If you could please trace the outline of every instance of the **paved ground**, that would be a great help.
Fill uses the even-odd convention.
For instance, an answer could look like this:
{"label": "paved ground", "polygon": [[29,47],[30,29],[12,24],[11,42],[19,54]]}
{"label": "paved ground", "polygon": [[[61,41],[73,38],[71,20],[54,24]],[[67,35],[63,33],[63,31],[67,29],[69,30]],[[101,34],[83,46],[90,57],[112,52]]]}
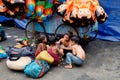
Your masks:
{"label": "paved ground", "polygon": [[[55,67],[51,68],[51,70],[44,76],[41,79],[42,80],[120,80],[120,42],[112,42],[106,41],[96,40],[90,43],[89,44],[86,49],[87,58],[85,64],[83,66],[79,67],[74,66],[74,68],[72,69],[64,69],[64,67],[63,66],[59,67]],[[5,62],[7,61],[5,60],[4,60],[0,62],[0,80],[40,80],[40,79],[33,79],[28,77],[22,72],[13,71],[8,69]],[[10,46],[14,44],[15,44],[14,39],[17,37],[23,37],[24,35],[24,30],[18,29],[19,28],[9,27],[5,27],[6,33],[8,37],[8,39],[6,41],[0,42],[0,45],[4,46],[2,47]]]}

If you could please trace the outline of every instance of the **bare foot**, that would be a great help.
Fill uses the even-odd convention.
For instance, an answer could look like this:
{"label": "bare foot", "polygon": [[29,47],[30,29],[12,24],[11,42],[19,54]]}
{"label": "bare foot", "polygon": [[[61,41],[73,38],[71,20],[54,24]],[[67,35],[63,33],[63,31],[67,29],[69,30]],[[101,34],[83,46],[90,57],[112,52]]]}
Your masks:
{"label": "bare foot", "polygon": [[59,67],[62,65],[60,64],[56,65]]}
{"label": "bare foot", "polygon": [[71,65],[66,65],[65,68],[68,69],[72,69],[72,65],[70,64]]}

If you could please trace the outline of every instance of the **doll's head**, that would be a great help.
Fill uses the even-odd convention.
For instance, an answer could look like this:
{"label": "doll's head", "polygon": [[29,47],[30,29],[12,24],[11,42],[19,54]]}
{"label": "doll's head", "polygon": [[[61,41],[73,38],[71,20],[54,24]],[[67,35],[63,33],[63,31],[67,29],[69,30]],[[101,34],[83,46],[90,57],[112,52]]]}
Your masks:
{"label": "doll's head", "polygon": [[12,3],[10,4],[21,3],[25,3],[25,1],[23,0],[7,0],[5,1]]}
{"label": "doll's head", "polygon": [[25,3],[21,2],[25,0],[2,0],[2,1],[5,5],[7,7],[7,11],[5,15],[8,17],[18,17],[19,15],[19,17],[23,15],[24,13],[24,9]]}
{"label": "doll's head", "polygon": [[104,15],[105,11],[104,10],[101,6],[96,6],[96,16]]}
{"label": "doll's head", "polygon": [[89,9],[85,8],[81,8],[78,10],[78,14],[77,14],[79,19],[82,19],[84,16],[86,19],[90,19],[91,17],[91,13]]}
{"label": "doll's head", "polygon": [[67,4],[61,4],[57,9],[58,14],[62,16],[64,16],[65,13],[67,8]]}
{"label": "doll's head", "polygon": [[104,10],[101,6],[97,6],[96,9],[95,14],[97,18],[97,21],[100,23],[106,22],[104,21],[107,19],[107,15]]}
{"label": "doll's head", "polygon": [[70,14],[70,19],[73,20],[77,20],[78,9],[77,8],[73,8],[72,12]]}
{"label": "doll's head", "polygon": [[65,22],[67,24],[72,24],[73,22],[74,21],[70,19],[70,13],[72,12],[66,11],[65,15],[64,13],[63,22]]}
{"label": "doll's head", "polygon": [[0,0],[0,12],[4,12],[8,9],[7,8],[3,2],[1,1],[3,0]]}
{"label": "doll's head", "polygon": [[78,15],[78,21],[80,22],[78,22],[80,26],[87,26],[91,23],[92,19],[92,15],[90,10],[87,8],[80,8],[78,11],[77,17]]}

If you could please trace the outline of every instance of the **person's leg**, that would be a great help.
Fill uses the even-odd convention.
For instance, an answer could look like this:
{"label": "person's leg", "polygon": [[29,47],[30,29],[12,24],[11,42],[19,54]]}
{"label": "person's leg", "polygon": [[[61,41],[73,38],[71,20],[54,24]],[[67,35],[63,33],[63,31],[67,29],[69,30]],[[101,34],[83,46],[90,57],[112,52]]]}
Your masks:
{"label": "person's leg", "polygon": [[81,65],[83,62],[84,61],[76,56],[73,56],[72,61],[73,63],[77,65]]}
{"label": "person's leg", "polygon": [[59,49],[59,52],[61,56],[65,56],[64,55],[63,49]]}
{"label": "person's leg", "polygon": [[69,64],[64,67],[70,69],[72,68],[72,63],[71,54],[73,53],[67,53],[66,56],[66,63]]}
{"label": "person's leg", "polygon": [[83,60],[82,60],[76,56],[71,53],[67,53],[66,58],[66,63],[68,64],[72,64],[73,63],[79,65],[81,65],[83,62]]}

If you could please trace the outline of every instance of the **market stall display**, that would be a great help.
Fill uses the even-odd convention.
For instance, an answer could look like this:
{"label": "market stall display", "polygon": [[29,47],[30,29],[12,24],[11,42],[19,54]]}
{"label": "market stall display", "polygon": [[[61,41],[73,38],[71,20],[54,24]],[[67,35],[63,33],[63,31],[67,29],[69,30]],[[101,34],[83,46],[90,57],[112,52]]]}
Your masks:
{"label": "market stall display", "polygon": [[62,16],[63,18],[63,20],[64,22],[72,25],[73,24],[75,26],[88,27],[86,26],[92,25],[97,21],[100,23],[102,23],[106,21],[107,17],[107,15],[103,8],[100,6],[98,0],[66,0],[66,2],[60,5],[57,9],[58,14]]}

